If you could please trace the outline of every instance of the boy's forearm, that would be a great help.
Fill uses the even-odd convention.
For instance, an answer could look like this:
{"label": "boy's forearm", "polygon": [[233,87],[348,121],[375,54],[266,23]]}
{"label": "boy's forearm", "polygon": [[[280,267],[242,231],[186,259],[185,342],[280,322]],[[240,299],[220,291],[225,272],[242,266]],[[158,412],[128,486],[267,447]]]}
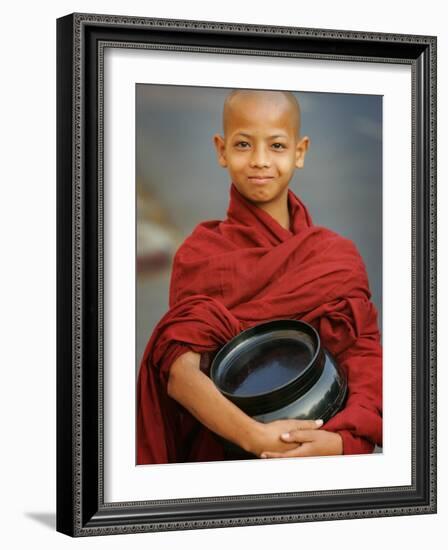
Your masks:
{"label": "boy's forearm", "polygon": [[200,355],[192,352],[188,352],[178,358],[171,367],[168,385],[168,394],[182,405],[200,422],[213,432],[234,443],[249,452],[255,452],[257,434],[262,429],[262,425],[248,416],[220,393],[210,378],[199,369]]}

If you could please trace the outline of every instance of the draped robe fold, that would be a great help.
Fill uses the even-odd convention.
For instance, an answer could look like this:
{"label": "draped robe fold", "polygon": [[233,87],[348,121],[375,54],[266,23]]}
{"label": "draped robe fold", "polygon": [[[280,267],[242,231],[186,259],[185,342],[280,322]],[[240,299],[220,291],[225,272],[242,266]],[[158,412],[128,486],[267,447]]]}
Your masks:
{"label": "draped robe fold", "polygon": [[305,205],[292,191],[288,192],[290,231],[284,228],[268,214],[245,199],[232,184],[227,218],[223,221],[210,221],[199,224],[178,250],[174,258],[170,287],[169,310],[156,326],[146,347],[140,366],[137,391],[137,464],[220,460],[224,458],[223,447],[218,437],[203,426],[184,408],[167,395],[167,386],[170,367],[179,356],[190,350],[201,354],[201,369],[208,375],[209,358],[225,343],[243,330],[259,323],[275,319],[300,319],[313,325],[320,335],[322,344],[345,370],[348,378],[348,396],[345,406],[321,428],[339,433],[342,437],[344,454],[370,453],[376,444],[382,447],[382,353],[376,308],[372,302],[366,270],[363,261],[353,242],[326,228],[314,226]]}

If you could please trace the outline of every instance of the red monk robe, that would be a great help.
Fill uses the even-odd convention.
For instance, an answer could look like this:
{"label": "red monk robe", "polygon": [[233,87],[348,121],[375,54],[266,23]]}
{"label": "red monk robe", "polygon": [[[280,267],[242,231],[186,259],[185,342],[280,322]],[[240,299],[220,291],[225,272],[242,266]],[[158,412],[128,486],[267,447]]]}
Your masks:
{"label": "red monk robe", "polygon": [[221,460],[225,457],[219,438],[202,425],[183,407],[166,394],[170,367],[179,356],[190,350],[201,354],[201,369],[208,374],[209,356],[241,331],[256,324],[279,318],[301,319],[313,325],[319,332],[323,346],[331,352],[348,375],[348,395],[345,407],[320,429],[338,432],[342,437],[344,454],[372,453],[375,444],[382,446],[382,354],[376,309],[372,302],[364,264],[353,242],[325,228],[314,226],[306,207],[289,189],[288,202],[292,230],[286,230],[268,214],[245,199],[232,184],[231,198],[226,220],[200,223],[179,249],[174,259],[169,298],[170,309],[155,328],[143,356],[138,381],[137,464]]}

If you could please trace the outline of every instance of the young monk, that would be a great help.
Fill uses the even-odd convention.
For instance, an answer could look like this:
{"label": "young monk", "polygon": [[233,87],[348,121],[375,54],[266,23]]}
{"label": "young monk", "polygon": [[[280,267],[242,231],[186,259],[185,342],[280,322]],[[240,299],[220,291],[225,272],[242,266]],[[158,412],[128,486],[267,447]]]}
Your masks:
{"label": "young monk", "polygon": [[[352,242],[327,229],[314,226],[305,205],[288,187],[296,169],[303,166],[310,139],[300,134],[300,108],[292,93],[242,90],[232,92],[225,101],[223,116],[223,134],[213,138],[220,166],[226,168],[231,179],[230,202],[225,221],[210,221],[199,224],[178,250],[174,259],[170,290],[169,310],[156,327],[146,348],[140,370],[138,384],[137,464],[195,461],[224,460],[221,436],[257,457],[289,457],[367,453],[382,442],[381,383],[382,357],[376,310],[372,303],[366,271],[360,255]],[[283,420],[263,424],[249,417],[220,393],[208,376],[211,359],[218,349],[244,329],[277,318],[303,319],[319,331],[323,346],[331,352],[348,375],[348,395],[345,407],[324,425],[319,418],[307,421]]]}

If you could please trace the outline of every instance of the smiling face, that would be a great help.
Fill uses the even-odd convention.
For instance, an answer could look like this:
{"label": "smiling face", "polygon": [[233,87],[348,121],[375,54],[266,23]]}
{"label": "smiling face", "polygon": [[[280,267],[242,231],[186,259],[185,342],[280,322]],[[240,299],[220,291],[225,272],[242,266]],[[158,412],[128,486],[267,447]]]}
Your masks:
{"label": "smiling face", "polygon": [[287,200],[288,186],[295,169],[302,167],[309,140],[305,137],[299,138],[300,113],[297,102],[292,94],[281,92],[257,91],[238,91],[230,94],[224,106],[224,137],[215,134],[214,141],[220,165],[228,170],[233,183],[240,193],[250,201],[273,215],[281,209],[287,209]]}

